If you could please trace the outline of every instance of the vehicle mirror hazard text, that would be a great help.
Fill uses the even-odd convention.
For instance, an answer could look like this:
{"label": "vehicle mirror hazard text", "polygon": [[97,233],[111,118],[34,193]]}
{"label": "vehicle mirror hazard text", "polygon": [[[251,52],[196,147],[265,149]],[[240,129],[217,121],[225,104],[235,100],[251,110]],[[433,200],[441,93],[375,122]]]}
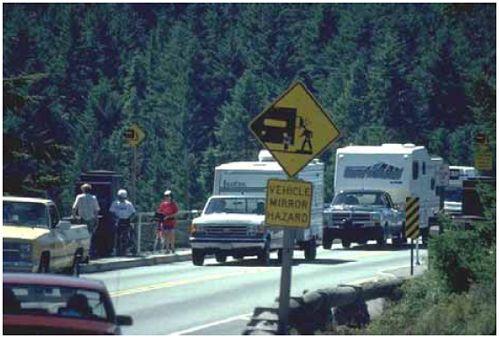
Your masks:
{"label": "vehicle mirror hazard text", "polygon": [[265,225],[277,227],[302,228],[308,228],[310,225],[313,190],[312,183],[308,182],[292,180],[285,180],[269,179],[267,185],[265,219]]}

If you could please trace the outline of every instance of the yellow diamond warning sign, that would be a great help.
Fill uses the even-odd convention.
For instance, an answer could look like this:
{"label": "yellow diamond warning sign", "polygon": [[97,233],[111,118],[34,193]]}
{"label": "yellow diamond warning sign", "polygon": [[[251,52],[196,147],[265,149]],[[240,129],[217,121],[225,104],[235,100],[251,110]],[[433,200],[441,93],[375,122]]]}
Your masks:
{"label": "yellow diamond warning sign", "polygon": [[285,92],[268,108],[258,115],[249,125],[250,130],[265,148],[269,150],[289,176],[295,176],[310,161],[319,154],[329,145],[339,137],[339,132],[335,125],[306,87],[300,82],[296,82]]}
{"label": "yellow diamond warning sign", "polygon": [[312,197],[312,183],[303,181],[270,179],[267,184],[265,222],[267,226],[298,228],[308,228],[310,225]]}

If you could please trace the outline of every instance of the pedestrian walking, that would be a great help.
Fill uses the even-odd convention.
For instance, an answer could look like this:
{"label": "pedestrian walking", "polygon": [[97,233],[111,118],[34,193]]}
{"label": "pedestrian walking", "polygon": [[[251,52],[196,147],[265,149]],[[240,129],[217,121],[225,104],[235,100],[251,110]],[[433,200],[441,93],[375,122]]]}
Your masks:
{"label": "pedestrian walking", "polygon": [[120,189],[117,193],[117,198],[111,205],[109,210],[113,217],[115,227],[114,227],[116,234],[116,249],[117,255],[123,255],[130,247],[132,240],[132,233],[131,220],[136,211],[132,203],[127,198],[127,191],[124,189]]}
{"label": "pedestrian walking", "polygon": [[72,214],[73,218],[77,218],[82,220],[86,224],[91,237],[90,254],[92,257],[95,253],[95,243],[94,236],[98,223],[98,215],[100,208],[96,197],[91,194],[92,187],[90,184],[86,183],[81,186],[82,194],[77,195],[73,204],[72,210]]}
{"label": "pedestrian walking", "polygon": [[175,233],[176,219],[175,217],[179,209],[173,199],[172,193],[169,189],[164,192],[164,198],[159,207],[157,212],[163,216],[159,224],[159,234],[161,243],[164,243],[166,237],[165,253],[175,252]]}

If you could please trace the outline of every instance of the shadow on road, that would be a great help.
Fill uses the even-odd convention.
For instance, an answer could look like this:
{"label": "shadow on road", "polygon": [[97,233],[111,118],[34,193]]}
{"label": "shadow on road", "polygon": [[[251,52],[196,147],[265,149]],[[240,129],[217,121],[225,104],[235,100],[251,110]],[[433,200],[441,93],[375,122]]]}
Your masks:
{"label": "shadow on road", "polygon": [[[309,261],[302,258],[293,258],[293,266],[297,266],[302,264],[323,265],[334,265],[343,264],[351,262],[354,262],[354,260],[339,259],[321,258]],[[249,258],[242,260],[236,260],[224,263],[218,263],[204,264],[208,267],[213,266],[226,266],[249,267],[265,267],[256,259],[250,259]],[[267,267],[280,267],[282,264],[277,261],[277,259],[271,259],[270,263]]]}
{"label": "shadow on road", "polygon": [[[380,246],[376,244],[370,244],[356,245],[349,248],[343,248],[338,250],[353,251],[401,251],[410,250],[411,246],[409,243],[405,243],[407,244],[396,245],[386,244]],[[423,248],[422,244],[419,248]]]}

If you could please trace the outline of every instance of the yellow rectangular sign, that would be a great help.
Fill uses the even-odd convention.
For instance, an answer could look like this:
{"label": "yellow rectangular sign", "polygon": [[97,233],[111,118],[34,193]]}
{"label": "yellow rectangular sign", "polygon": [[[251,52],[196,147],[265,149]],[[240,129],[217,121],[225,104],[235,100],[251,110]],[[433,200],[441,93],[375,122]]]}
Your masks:
{"label": "yellow rectangular sign", "polygon": [[287,180],[269,179],[267,185],[265,218],[265,222],[267,226],[294,228],[308,228],[310,225],[313,187],[311,182],[300,181],[296,180]]}

